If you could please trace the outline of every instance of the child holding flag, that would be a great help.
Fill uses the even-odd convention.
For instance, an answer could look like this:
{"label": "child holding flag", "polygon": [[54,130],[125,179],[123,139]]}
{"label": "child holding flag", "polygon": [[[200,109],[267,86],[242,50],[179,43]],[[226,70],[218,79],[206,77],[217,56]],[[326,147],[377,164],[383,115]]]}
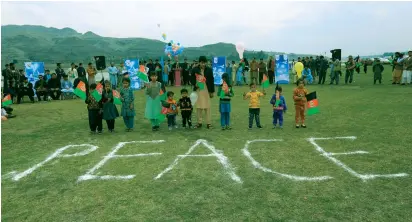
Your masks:
{"label": "child holding flag", "polygon": [[90,85],[90,89],[88,89],[86,93],[87,97],[86,96],[85,102],[87,105],[89,122],[89,126],[91,131],[91,134],[95,134],[97,129],[98,134],[102,134],[102,103],[96,99],[94,95],[96,91],[97,92],[95,83],[94,83]]}
{"label": "child holding flag", "polygon": [[279,121],[279,126],[282,130],[283,126],[283,113],[285,113],[287,109],[287,108],[284,96],[282,94],[282,87],[281,87],[277,85],[275,89],[275,93],[272,97],[271,101],[270,102],[273,106],[273,128],[274,130],[277,126],[277,122]]}
{"label": "child holding flag", "polygon": [[232,88],[232,86],[228,84],[229,79],[229,75],[226,73],[222,74],[223,83],[218,89],[218,94],[220,97],[219,107],[219,111],[221,115],[221,124],[222,130],[229,130],[231,129],[230,124],[230,118],[231,106],[230,102],[232,97],[234,96]]}
{"label": "child holding flag", "polygon": [[106,120],[107,125],[109,130],[109,132],[114,132],[115,124],[115,118],[119,117],[119,114],[116,106],[114,103],[115,98],[114,93],[115,91],[111,89],[111,85],[110,81],[106,80],[104,83],[104,89],[102,94],[103,112],[103,119]]}
{"label": "child holding flag", "polygon": [[134,121],[135,111],[133,101],[134,103],[134,96],[133,91],[130,87],[130,79],[125,77],[122,81],[123,86],[121,89],[120,93],[122,104],[121,112],[121,116],[122,116],[127,129],[126,128],[126,132],[129,132],[133,130],[134,126]]}
{"label": "child holding flag", "polygon": [[250,92],[246,93],[243,94],[244,100],[249,99],[249,130],[251,130],[253,125],[253,119],[255,119],[257,127],[257,128],[261,129],[263,128],[260,123],[260,97],[264,97],[266,94],[265,90],[263,88],[263,93],[256,90],[256,84],[252,82],[250,85]]}
{"label": "child holding flag", "polygon": [[172,130],[174,128],[178,129],[176,122],[176,117],[178,114],[178,107],[176,102],[173,98],[174,96],[174,92],[170,91],[168,92],[167,93],[167,101],[166,99],[167,107],[167,111],[166,113],[168,121],[168,126],[169,130]]}
{"label": "child holding flag", "polygon": [[[308,93],[307,88],[306,90],[304,82],[302,79],[298,79],[297,82],[297,88],[294,89],[293,94],[293,98],[295,106],[295,118],[296,128],[306,128],[305,121],[306,98],[306,96]],[[300,126],[299,124],[299,119],[301,124]]]}
{"label": "child holding flag", "polygon": [[161,101],[165,101],[166,99],[165,89],[163,85],[159,82],[157,80],[157,76],[156,72],[150,72],[150,80],[152,80],[148,83],[144,85],[146,86],[145,93],[147,98],[146,103],[145,114],[145,118],[149,119],[151,122],[153,132],[159,130],[160,120],[164,118],[164,115],[161,113],[162,109],[162,105]]}

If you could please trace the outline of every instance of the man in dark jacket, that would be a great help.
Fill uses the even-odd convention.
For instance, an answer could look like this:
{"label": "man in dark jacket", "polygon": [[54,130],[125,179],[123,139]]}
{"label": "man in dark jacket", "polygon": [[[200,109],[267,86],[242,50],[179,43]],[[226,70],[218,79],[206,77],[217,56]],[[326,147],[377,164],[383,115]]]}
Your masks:
{"label": "man in dark jacket", "polygon": [[[191,83],[194,87],[193,91],[197,91],[198,99],[196,103],[197,111],[197,120],[198,122],[195,128],[201,128],[203,120],[202,119],[202,114],[204,110],[206,119],[208,129],[212,128],[211,123],[211,110],[210,112],[211,103],[210,99],[213,98],[215,90],[213,72],[211,68],[206,66],[207,60],[205,56],[200,56],[199,61],[199,66],[192,69]],[[200,87],[201,84],[206,86],[204,88]]]}
{"label": "man in dark jacket", "polygon": [[49,94],[53,100],[58,100],[60,99],[61,91],[61,83],[59,79],[57,77],[56,73],[53,73],[51,78],[48,82],[48,86]]}
{"label": "man in dark jacket", "polygon": [[55,73],[57,74],[57,78],[60,82],[61,80],[66,74],[62,68],[61,67],[61,63],[57,63],[57,67],[55,71]]}
{"label": "man in dark jacket", "polygon": [[78,76],[79,78],[81,77],[85,77],[86,75],[86,70],[84,68],[82,63],[80,63],[78,68],[77,69]]}
{"label": "man in dark jacket", "polygon": [[329,64],[328,66],[328,61],[323,58],[325,57],[321,56],[320,55],[319,68],[319,79],[318,84],[324,84],[326,79],[326,74]]}
{"label": "man in dark jacket", "polygon": [[21,100],[24,96],[28,96],[29,97],[31,102],[34,103],[34,97],[33,84],[29,82],[28,81],[27,77],[24,77],[23,82],[20,82],[18,90],[17,104],[20,104]]}
{"label": "man in dark jacket", "polygon": [[34,89],[35,87],[37,97],[40,102],[41,100],[42,95],[45,102],[46,101],[47,101],[48,92],[47,87],[47,81],[45,80],[43,75],[39,75],[39,80],[35,82],[35,84]]}

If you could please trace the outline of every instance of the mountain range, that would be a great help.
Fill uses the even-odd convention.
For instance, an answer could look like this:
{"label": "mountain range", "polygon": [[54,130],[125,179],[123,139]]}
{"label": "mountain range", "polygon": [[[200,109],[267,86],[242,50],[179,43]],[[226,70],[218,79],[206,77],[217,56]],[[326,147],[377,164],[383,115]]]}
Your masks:
{"label": "mountain range", "polygon": [[[127,58],[137,58],[142,59],[166,57],[163,52],[165,43],[159,40],[148,39],[144,38],[122,38],[102,37],[90,31],[83,34],[71,28],[66,28],[60,29],[49,27],[29,25],[6,25],[1,27],[1,56],[2,64],[9,63],[15,60],[19,64],[29,61],[36,61],[48,63],[55,63],[59,62],[67,66],[72,62],[81,62],[86,63],[93,60],[93,56],[106,56],[106,61],[119,63]],[[186,58],[190,61],[204,55],[211,59],[214,56],[226,56],[228,60],[239,60],[234,44],[224,43],[217,43],[198,47],[187,47],[179,58]],[[247,58],[262,58],[267,59],[269,55],[285,54],[281,52],[245,51],[244,56]],[[316,55],[308,55],[296,54],[290,53],[288,56],[290,60],[299,57]]]}
{"label": "mountain range", "polygon": [[[126,58],[137,58],[142,59],[166,57],[163,52],[165,43],[159,40],[148,39],[144,38],[121,38],[103,37],[89,31],[83,34],[69,28],[60,29],[49,27],[29,25],[6,25],[1,27],[1,44],[2,50],[1,55],[2,63],[9,63],[15,60],[19,63],[30,61],[41,61],[47,63],[55,63],[60,62],[66,64],[72,62],[85,62],[92,61],[93,56],[106,56],[106,61],[110,61],[119,62]],[[178,58],[186,58],[190,60],[197,59],[200,55],[205,55],[210,58],[214,56],[226,56],[228,60],[238,60],[238,54],[235,49],[235,45],[227,43],[217,43],[198,47],[187,47]],[[280,52],[247,51],[243,54],[246,58],[250,58],[254,57],[267,59],[268,55],[284,54]],[[289,54],[290,59],[305,55]]]}

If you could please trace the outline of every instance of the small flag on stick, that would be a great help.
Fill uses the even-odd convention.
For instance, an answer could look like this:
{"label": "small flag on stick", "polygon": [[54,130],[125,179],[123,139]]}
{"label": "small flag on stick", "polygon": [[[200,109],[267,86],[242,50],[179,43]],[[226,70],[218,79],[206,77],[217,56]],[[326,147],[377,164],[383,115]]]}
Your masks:
{"label": "small flag on stick", "polygon": [[268,75],[264,75],[262,81],[262,88],[264,89],[269,88],[270,82],[269,84],[269,80],[267,76]]}
{"label": "small flag on stick", "polygon": [[307,104],[308,109],[307,110],[307,114],[308,116],[316,114],[320,113],[319,112],[318,101],[316,93],[316,91],[315,91],[311,93],[310,92],[307,96],[306,94]]}
{"label": "small flag on stick", "polygon": [[148,75],[143,72],[140,71],[137,73],[137,77],[143,81],[143,82],[148,83],[149,81]]}
{"label": "small flag on stick", "polygon": [[81,99],[85,100],[86,98],[86,86],[84,82],[82,81],[80,81],[77,86],[75,90],[74,89],[74,94],[81,98]]}
{"label": "small flag on stick", "polygon": [[201,89],[199,90],[204,90],[205,88],[206,79],[203,75],[197,74],[196,75],[197,86]]}
{"label": "small flag on stick", "polygon": [[2,106],[7,106],[11,104],[12,104],[12,102],[11,95],[9,94],[5,96],[2,100]]}
{"label": "small flag on stick", "polygon": [[114,104],[119,105],[123,104],[122,103],[121,101],[119,92],[118,92],[115,90],[113,90],[113,94],[114,102],[113,100]]}
{"label": "small flag on stick", "polygon": [[95,89],[93,93],[92,94],[92,95],[98,103],[102,98],[103,86],[101,83],[98,83],[96,87],[96,91]]}

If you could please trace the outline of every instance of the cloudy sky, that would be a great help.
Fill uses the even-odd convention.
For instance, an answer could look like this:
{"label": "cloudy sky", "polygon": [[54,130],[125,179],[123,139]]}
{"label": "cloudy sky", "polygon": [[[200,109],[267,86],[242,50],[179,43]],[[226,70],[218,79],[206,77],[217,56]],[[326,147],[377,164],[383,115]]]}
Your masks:
{"label": "cloudy sky", "polygon": [[15,24],[20,25],[26,24],[60,28],[70,27],[81,33],[91,31],[99,35],[109,37],[141,37],[161,40],[161,34],[166,33],[168,38],[177,41],[186,46],[198,46],[220,42],[235,43],[239,41],[244,42],[247,49],[273,51],[317,54],[327,52],[331,49],[341,48],[344,55],[353,54],[369,55],[391,51],[405,51],[412,47],[411,37],[412,31],[409,14],[412,10],[412,2],[256,2],[192,1],[180,2],[176,1],[108,2],[7,2],[1,1],[1,25]]}

